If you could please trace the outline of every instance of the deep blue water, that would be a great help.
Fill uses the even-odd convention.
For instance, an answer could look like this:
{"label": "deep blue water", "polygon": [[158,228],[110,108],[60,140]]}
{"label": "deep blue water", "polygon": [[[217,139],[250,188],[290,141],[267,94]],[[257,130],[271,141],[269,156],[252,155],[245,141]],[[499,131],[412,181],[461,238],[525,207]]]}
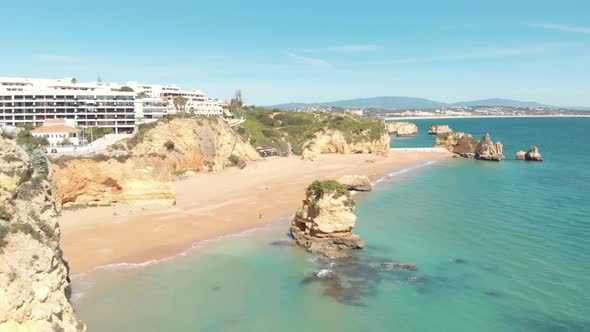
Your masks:
{"label": "deep blue water", "polygon": [[[82,295],[74,304],[91,331],[472,331],[590,331],[590,153],[585,136],[590,119],[559,118],[534,118],[530,119],[457,119],[436,121],[450,124],[454,131],[466,131],[478,137],[489,131],[494,141],[501,140],[508,160],[499,163],[459,159],[404,172],[393,170],[394,176],[378,184],[372,193],[356,195],[358,223],[355,231],[367,242],[367,249],[353,253],[349,260],[332,264],[292,246],[286,234],[287,220],[247,235],[213,242],[185,256],[147,267],[120,271],[102,271],[74,280],[74,292]],[[429,120],[419,120],[420,136],[396,141],[393,146],[432,146],[434,138],[426,134]],[[532,143],[538,146],[546,161],[542,163],[513,161],[516,150],[527,150]],[[416,263],[418,271],[383,271],[379,264],[386,262]],[[317,271],[329,271],[324,278],[317,278]]]}

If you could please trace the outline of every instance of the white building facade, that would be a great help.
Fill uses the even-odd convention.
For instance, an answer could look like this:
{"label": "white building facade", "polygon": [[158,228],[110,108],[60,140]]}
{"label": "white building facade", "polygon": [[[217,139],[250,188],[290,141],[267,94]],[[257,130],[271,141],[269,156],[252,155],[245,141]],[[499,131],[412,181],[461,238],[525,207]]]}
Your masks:
{"label": "white building facade", "polygon": [[82,83],[73,78],[53,79],[6,78],[0,77],[0,126],[15,126],[30,125],[34,127],[41,126],[46,119],[60,119],[73,120],[73,127],[95,127],[112,128],[114,133],[131,133],[137,123],[156,121],[163,116],[177,112],[173,101],[175,97],[184,97],[187,101],[183,111],[205,116],[223,116],[223,109],[219,101],[207,97],[205,93],[198,90],[188,91],[182,90],[175,85],[163,85],[141,84],[132,80],[126,83],[134,91],[121,91],[123,85],[116,83],[108,83],[97,80],[96,82]]}
{"label": "white building facade", "polygon": [[135,126],[135,94],[131,92],[121,92],[119,86],[99,82],[82,84],[78,83],[73,79],[54,80],[34,79],[12,79],[0,78],[0,123],[14,126],[25,125],[40,126],[47,119],[63,119],[72,120],[75,126],[86,127],[100,127],[111,128],[117,133],[131,133]]}
{"label": "white building facade", "polygon": [[48,119],[43,121],[43,125],[32,130],[31,134],[36,137],[42,138],[46,138],[51,146],[66,145],[79,145],[82,140],[80,129],[74,127],[74,120],[56,119]]}

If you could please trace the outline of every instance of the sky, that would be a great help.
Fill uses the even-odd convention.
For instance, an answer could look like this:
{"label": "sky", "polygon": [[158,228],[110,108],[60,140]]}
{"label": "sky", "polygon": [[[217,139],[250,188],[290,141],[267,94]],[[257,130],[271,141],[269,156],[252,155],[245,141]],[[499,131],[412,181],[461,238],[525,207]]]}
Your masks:
{"label": "sky", "polygon": [[411,96],[451,102],[490,98],[508,98],[564,106],[590,106],[590,1],[499,0],[327,1],[316,0],[280,1],[148,1],[121,0],[81,1],[21,1],[3,1],[0,5],[0,76],[57,78],[74,77],[81,81],[103,80],[124,83],[130,80],[156,84],[174,83],[188,89],[201,89],[213,97],[230,98],[238,88],[247,104],[269,105],[287,102],[315,102],[378,96]]}

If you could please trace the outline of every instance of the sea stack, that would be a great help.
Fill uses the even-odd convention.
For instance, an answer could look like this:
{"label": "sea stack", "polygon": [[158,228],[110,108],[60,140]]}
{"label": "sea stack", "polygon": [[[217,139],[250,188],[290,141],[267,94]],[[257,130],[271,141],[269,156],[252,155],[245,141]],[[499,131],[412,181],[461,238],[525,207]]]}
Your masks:
{"label": "sea stack", "polygon": [[543,158],[540,153],[537,147],[533,145],[532,145],[529,151],[525,153],[524,159],[528,161],[538,161],[542,162],[543,160]]}
{"label": "sea stack", "polygon": [[429,127],[428,135],[437,135],[445,133],[449,133],[453,132],[451,128],[447,125],[443,124],[434,124]]}
{"label": "sea stack", "polygon": [[502,143],[498,142],[494,144],[490,138],[489,134],[485,134],[481,140],[477,140],[470,135],[463,132],[453,132],[437,135],[435,143],[435,147],[440,147],[445,148],[451,152],[465,158],[495,161],[499,161],[505,159],[503,152],[503,147]]}
{"label": "sea stack", "polygon": [[505,156],[503,154],[503,146],[501,142],[497,142],[494,144],[491,139],[489,134],[486,133],[476,147],[475,156],[476,159],[494,161],[500,161],[505,159]]}
{"label": "sea stack", "polygon": [[355,175],[347,175],[338,179],[337,181],[347,187],[348,190],[361,191],[371,191],[371,182],[367,176]]}
{"label": "sea stack", "polygon": [[326,181],[315,181],[308,188],[306,192],[306,198],[292,221],[290,231],[296,242],[310,252],[324,254],[328,256],[335,256],[335,251],[346,249],[360,249],[364,247],[364,242],[359,236],[351,234],[356,222],[356,217],[352,212],[355,205],[345,185],[333,180]]}
{"label": "sea stack", "polygon": [[413,136],[418,134],[418,128],[416,124],[408,122],[387,122],[387,129],[390,135],[394,135],[398,137],[404,137]]}
{"label": "sea stack", "polygon": [[525,158],[526,152],[521,150],[522,151],[518,151],[515,156],[516,160],[525,160]]}

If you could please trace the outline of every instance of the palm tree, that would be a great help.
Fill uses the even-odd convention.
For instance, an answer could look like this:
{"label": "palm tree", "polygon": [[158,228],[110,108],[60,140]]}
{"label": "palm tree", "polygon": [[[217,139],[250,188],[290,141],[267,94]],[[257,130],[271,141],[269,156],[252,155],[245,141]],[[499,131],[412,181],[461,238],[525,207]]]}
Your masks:
{"label": "palm tree", "polygon": [[174,97],[173,104],[175,108],[178,112],[183,111],[184,111],[187,103],[187,99],[186,98],[181,96]]}

